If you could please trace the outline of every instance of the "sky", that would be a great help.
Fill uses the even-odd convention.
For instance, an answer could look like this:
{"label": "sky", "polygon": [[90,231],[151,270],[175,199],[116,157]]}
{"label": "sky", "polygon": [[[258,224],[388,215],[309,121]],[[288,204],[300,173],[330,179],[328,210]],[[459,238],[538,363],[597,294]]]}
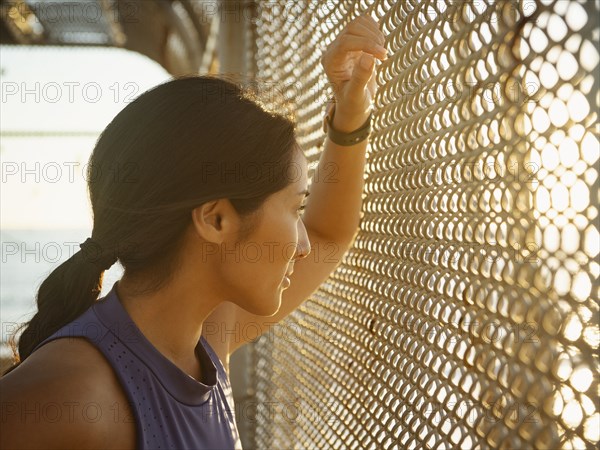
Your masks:
{"label": "sky", "polygon": [[[123,49],[96,47],[0,46],[0,118],[0,155],[2,171],[0,198],[0,228],[5,229],[42,229],[91,228],[92,220],[85,179],[85,166],[99,134],[115,115],[131,101],[148,89],[171,78],[170,74],[154,61],[140,54]],[[51,133],[67,133],[62,136]]]}

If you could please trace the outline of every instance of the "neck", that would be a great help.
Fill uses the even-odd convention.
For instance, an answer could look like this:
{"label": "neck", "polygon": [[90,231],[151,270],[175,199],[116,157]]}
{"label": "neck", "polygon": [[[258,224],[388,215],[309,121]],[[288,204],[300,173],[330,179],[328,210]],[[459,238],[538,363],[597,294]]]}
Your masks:
{"label": "neck", "polygon": [[169,285],[155,292],[148,294],[132,295],[133,289],[130,281],[123,277],[117,284],[117,294],[124,308],[141,332],[156,349],[183,371],[201,382],[201,367],[196,355],[195,350],[201,335],[203,323],[218,303],[217,299],[209,297],[206,292],[201,292],[197,287],[203,285],[197,281],[192,285],[181,280],[169,283]]}

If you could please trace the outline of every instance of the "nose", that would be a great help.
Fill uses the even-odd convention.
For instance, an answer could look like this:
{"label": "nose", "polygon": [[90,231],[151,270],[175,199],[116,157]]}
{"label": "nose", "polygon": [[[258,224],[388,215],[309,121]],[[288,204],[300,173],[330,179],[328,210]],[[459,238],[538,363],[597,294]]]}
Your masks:
{"label": "nose", "polygon": [[309,240],[307,231],[302,220],[303,219],[299,220],[298,235],[299,235],[298,240],[298,245],[295,257],[295,259],[300,259],[304,258],[310,254],[311,250],[311,245]]}

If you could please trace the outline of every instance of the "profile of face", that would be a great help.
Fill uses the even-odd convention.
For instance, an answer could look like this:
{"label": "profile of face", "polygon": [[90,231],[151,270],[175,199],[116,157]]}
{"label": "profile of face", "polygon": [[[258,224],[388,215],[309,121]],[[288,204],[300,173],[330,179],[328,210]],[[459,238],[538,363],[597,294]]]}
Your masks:
{"label": "profile of face", "polygon": [[296,151],[293,164],[289,172],[290,184],[285,188],[269,196],[263,205],[253,232],[239,241],[240,232],[244,224],[229,202],[221,200],[206,203],[202,208],[197,208],[194,221],[196,227],[205,238],[213,244],[210,252],[204,251],[205,269],[213,275],[212,281],[218,281],[219,297],[232,302],[251,313],[263,316],[275,315],[281,305],[282,293],[290,285],[286,275],[293,271],[294,262],[307,256],[311,252],[308,236],[301,215],[308,187],[308,167],[306,157],[300,151]]}

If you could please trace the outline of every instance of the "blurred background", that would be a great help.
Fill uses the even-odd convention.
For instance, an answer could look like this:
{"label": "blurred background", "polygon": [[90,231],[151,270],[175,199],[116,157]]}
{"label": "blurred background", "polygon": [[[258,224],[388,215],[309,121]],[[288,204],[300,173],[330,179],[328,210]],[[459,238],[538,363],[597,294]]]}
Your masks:
{"label": "blurred background", "polygon": [[[28,320],[34,310],[33,293],[50,269],[78,250],[78,243],[91,234],[92,220],[86,188],[85,170],[88,158],[100,132],[124,106],[146,90],[179,74],[216,71],[217,2],[65,1],[1,1],[0,9],[2,97],[0,126],[2,166],[1,219],[2,237],[2,342],[6,341],[16,322]],[[117,264],[105,274],[103,296],[121,275],[121,268]],[[7,348],[3,346],[1,355],[6,356]]]}
{"label": "blurred background", "polygon": [[[215,47],[217,2],[120,1],[1,1],[0,9],[2,97],[0,126],[2,167],[1,218],[2,240],[2,342],[6,341],[14,322],[28,320],[35,308],[32,293],[51,268],[77,251],[78,245],[91,233],[92,221],[85,179],[86,164],[99,133],[126,104],[148,89],[178,74],[205,72],[216,73]],[[106,273],[103,295],[122,274],[117,264]]]}
{"label": "blurred background", "polygon": [[[428,0],[411,2],[382,0],[333,1],[119,0],[0,0],[0,150],[2,177],[0,197],[2,358],[10,356],[6,338],[34,313],[36,289],[51,269],[72,255],[91,232],[91,213],[86,189],[85,166],[98,135],[119,110],[141,93],[173,76],[198,73],[231,74],[246,82],[259,81],[292,102],[298,122],[298,137],[313,171],[323,148],[321,124],[327,84],[318,59],[330,41],[355,16],[367,11],[381,23],[390,57],[377,68],[378,91],[365,178],[364,217],[354,246],[330,280],[269,336],[235,353],[230,366],[239,428],[245,448],[594,448],[599,440],[598,216],[599,100],[598,1],[472,1]],[[103,296],[122,273],[117,264],[104,275]],[[274,97],[272,108],[287,108]]]}

